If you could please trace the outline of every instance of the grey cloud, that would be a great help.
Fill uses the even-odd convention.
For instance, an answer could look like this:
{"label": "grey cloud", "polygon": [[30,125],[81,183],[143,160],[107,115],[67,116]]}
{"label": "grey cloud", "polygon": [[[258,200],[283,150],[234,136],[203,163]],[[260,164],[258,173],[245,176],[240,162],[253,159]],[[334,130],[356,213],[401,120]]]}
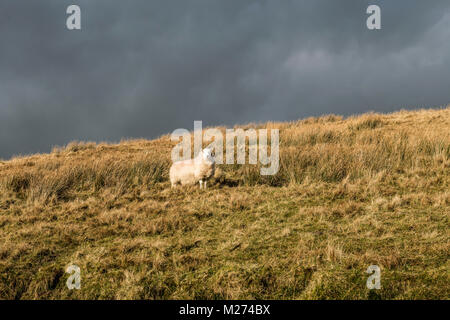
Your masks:
{"label": "grey cloud", "polygon": [[[306,1],[297,0],[277,1],[199,0],[177,1],[51,1],[2,0],[0,8],[0,157],[6,158],[19,153],[46,152],[54,145],[61,145],[73,140],[117,141],[124,137],[155,137],[181,127],[191,129],[195,120],[203,120],[205,125],[244,123],[251,121],[288,120],[327,113],[350,114],[368,111],[391,111],[399,108],[437,106],[450,102],[449,86],[450,82],[450,3],[446,1],[342,1],[328,0]],[[82,12],[82,31],[69,31],[65,29],[66,7],[73,3],[80,5]],[[382,31],[370,31],[365,28],[366,9],[369,4],[379,4],[382,9]]]}

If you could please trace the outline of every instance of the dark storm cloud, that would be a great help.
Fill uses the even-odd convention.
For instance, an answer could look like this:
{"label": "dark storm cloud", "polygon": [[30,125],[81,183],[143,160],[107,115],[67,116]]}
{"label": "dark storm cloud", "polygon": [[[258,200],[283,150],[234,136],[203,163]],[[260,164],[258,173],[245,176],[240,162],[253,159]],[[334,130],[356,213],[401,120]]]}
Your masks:
{"label": "dark storm cloud", "polygon": [[[450,4],[447,0],[428,2],[422,1],[302,0],[270,1],[233,0],[135,1],[52,1],[1,0],[0,9],[0,156],[6,158],[14,154],[48,151],[52,145],[61,145],[73,140],[117,141],[124,137],[154,137],[181,127],[192,129],[193,120],[203,120],[205,125],[244,123],[249,121],[288,120],[325,113],[350,114],[371,110],[387,111],[408,107],[437,106],[450,102]],[[379,4],[382,10],[382,31],[370,31],[365,27],[366,9],[369,4]],[[66,7],[77,3],[82,9],[82,31],[68,31],[65,26]]]}

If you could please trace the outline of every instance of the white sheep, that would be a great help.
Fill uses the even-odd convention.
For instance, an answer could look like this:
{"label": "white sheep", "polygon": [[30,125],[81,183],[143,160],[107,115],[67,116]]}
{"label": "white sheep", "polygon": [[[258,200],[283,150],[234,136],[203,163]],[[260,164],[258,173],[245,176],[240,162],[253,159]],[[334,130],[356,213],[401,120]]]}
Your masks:
{"label": "white sheep", "polygon": [[201,151],[194,159],[179,161],[173,163],[170,169],[170,179],[172,188],[178,184],[185,185],[193,185],[197,183],[197,180],[200,184],[200,188],[206,188],[207,181],[210,177],[214,175],[215,167],[215,161],[212,155],[211,149],[207,148]]}

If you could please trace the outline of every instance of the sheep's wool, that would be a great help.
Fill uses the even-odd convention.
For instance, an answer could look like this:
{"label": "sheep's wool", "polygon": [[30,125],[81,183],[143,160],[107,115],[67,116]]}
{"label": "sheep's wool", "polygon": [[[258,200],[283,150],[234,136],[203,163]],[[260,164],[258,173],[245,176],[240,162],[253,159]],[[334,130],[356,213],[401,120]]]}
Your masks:
{"label": "sheep's wool", "polygon": [[215,164],[214,160],[211,155],[211,151],[208,149],[204,149],[196,158],[187,160],[180,161],[173,163],[170,169],[170,177],[171,185],[174,186],[177,184],[186,185],[193,185],[200,181],[205,181],[214,175],[215,168]]}

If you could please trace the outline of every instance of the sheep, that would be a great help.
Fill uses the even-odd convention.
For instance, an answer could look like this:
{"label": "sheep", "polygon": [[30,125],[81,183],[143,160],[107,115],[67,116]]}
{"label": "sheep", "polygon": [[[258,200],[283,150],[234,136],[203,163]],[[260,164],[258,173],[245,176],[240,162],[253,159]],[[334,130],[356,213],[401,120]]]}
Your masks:
{"label": "sheep", "polygon": [[194,159],[179,161],[173,163],[170,169],[170,177],[171,187],[175,187],[177,184],[186,185],[193,185],[199,182],[201,188],[206,188],[207,181],[210,177],[214,175],[215,169],[215,161],[212,155],[211,149],[207,148],[201,151]]}

